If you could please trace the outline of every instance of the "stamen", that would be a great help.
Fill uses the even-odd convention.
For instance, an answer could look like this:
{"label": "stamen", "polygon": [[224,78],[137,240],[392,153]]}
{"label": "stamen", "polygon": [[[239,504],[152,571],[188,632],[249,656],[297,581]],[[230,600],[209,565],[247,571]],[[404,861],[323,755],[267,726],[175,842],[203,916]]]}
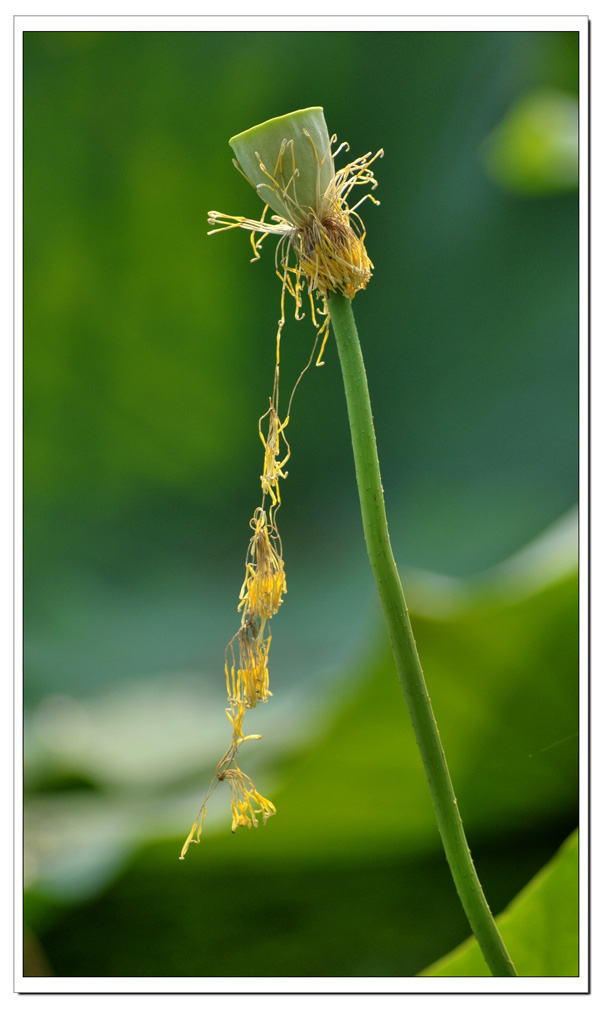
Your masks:
{"label": "stamen", "polygon": [[[238,227],[249,231],[254,261],[260,259],[262,244],[269,234],[279,235],[275,250],[275,268],[282,283],[273,390],[268,410],[259,420],[258,431],[264,450],[263,470],[260,479],[264,499],[250,523],[252,531],[245,562],[245,574],[239,597],[241,625],[225,650],[225,673],[229,707],[225,711],[233,730],[231,745],[221,759],[197,817],[180,855],[182,860],[191,842],[199,842],[207,801],[221,781],[228,780],[232,799],[232,828],[257,826],[260,813],[265,821],[276,812],[274,805],[257,791],[251,779],[238,768],[235,759],[240,745],[248,739],[260,739],[259,734],[243,735],[244,713],[270,697],[268,659],[271,642],[270,624],[280,607],[287,588],[276,516],[281,503],[279,482],[289,474],[283,470],[291,455],[284,431],[288,425],[292,402],[299,382],[312,363],[319,341],[320,345],[315,365],[320,366],[329,334],[330,316],[327,299],[330,292],[338,290],[351,298],[369,282],[373,266],[364,247],[365,227],[357,211],[366,198],[379,205],[369,191],[350,208],[346,199],[355,185],[377,187],[371,165],[384,152],[368,153],[334,172],[323,191],[320,183],[326,165],[330,174],[334,158],[350,147],[343,141],[335,151],[336,134],[319,150],[306,127],[302,131],[311,144],[315,161],[315,188],[306,180],[300,182],[300,168],[295,160],[294,139],[281,140],[273,174],[268,171],[259,152],[254,153],[265,181],[251,181],[235,159],[234,164],[260,196],[265,189],[274,199],[273,208],[287,215],[272,214],[267,222],[268,202],[259,220],[209,211],[210,235]],[[306,284],[312,322],[317,331],[311,354],[291,392],[286,418],[282,422],[278,413],[280,350],[287,293],[293,297],[295,319],[303,319],[303,290]],[[306,200],[315,195],[315,203],[300,205],[297,187]],[[290,159],[291,176],[285,181],[285,153]],[[311,156],[301,163],[305,173],[311,174]],[[263,435],[262,422],[269,416],[267,438]],[[279,458],[281,439],[287,449],[283,459]],[[320,308],[313,298],[316,291],[323,300]],[[266,514],[263,506],[268,496],[272,502]]]}

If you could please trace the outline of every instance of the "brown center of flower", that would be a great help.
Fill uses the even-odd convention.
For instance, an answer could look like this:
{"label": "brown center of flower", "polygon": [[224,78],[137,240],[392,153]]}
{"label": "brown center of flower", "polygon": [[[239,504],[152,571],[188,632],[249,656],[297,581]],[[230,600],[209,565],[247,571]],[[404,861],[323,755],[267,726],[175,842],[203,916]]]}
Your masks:
{"label": "brown center of flower", "polygon": [[307,277],[309,290],[316,290],[325,295],[332,291],[340,291],[352,298],[360,288],[365,288],[371,276],[372,264],[368,257],[362,238],[358,237],[350,221],[347,211],[341,209],[320,218],[315,217],[303,228],[298,230],[294,242],[301,272]]}

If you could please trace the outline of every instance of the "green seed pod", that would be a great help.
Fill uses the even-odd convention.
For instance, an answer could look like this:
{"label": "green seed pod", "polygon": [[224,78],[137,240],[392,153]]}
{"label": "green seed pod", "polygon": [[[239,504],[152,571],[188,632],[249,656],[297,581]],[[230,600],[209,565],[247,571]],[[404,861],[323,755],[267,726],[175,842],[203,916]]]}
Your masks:
{"label": "green seed pod", "polygon": [[271,119],[231,138],[229,142],[235,153],[240,168],[255,188],[261,198],[279,216],[300,228],[307,223],[310,211],[317,213],[326,190],[334,175],[334,163],[331,152],[330,139],[322,107],[311,107]]}

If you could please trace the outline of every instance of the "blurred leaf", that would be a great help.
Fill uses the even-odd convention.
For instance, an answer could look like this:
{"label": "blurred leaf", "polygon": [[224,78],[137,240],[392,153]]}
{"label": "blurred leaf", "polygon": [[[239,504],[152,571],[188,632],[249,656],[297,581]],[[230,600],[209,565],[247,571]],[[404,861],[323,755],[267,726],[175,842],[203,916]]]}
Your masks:
{"label": "blurred leaf", "polygon": [[[490,592],[475,593],[468,606],[442,620],[414,613],[412,617],[418,648],[468,836],[493,836],[528,826],[535,818],[570,812],[577,796],[578,688],[577,578],[572,574],[528,596],[511,600]],[[276,799],[279,819],[259,834],[253,848],[258,857],[300,856],[319,857],[361,854],[368,848],[417,850],[438,847],[439,842],[426,781],[387,640],[382,638],[338,693],[340,705],[331,725],[313,747],[292,765],[288,782]]]}
{"label": "blurred leaf", "polygon": [[[122,731],[109,745],[114,761],[107,794],[75,792],[37,797],[31,808],[35,841],[27,846],[38,863],[39,877],[32,887],[32,926],[37,930],[53,970],[58,973],[241,973],[240,956],[250,973],[414,973],[465,936],[467,928],[440,846],[426,784],[393,664],[379,631],[375,644],[331,692],[331,702],[300,741],[297,733],[307,704],[300,688],[285,708],[270,702],[284,717],[267,719],[262,743],[246,750],[244,767],[278,809],[266,828],[229,834],[226,791],[220,789],[210,803],[201,845],[190,850],[183,865],[176,859],[207,780],[190,776],[194,722],[178,721],[178,707],[204,725],[198,705],[175,688],[178,701],[170,710],[159,692],[136,691],[130,709],[124,692],[117,717]],[[525,593],[525,580],[515,567],[519,595],[509,589],[509,570],[446,603],[439,599],[437,616],[427,614],[423,587],[421,613],[413,615],[419,648],[475,861],[492,909],[497,912],[540,866],[561,833],[574,823],[577,804],[576,725],[577,634],[575,616],[576,581],[573,574],[542,584],[541,569],[534,572],[535,590]],[[158,771],[185,772],[180,785],[141,787],[138,768],[147,763],[158,735]],[[38,717],[38,738],[68,748],[71,740],[57,729],[55,701]],[[109,729],[116,695],[84,709],[99,733]],[[103,779],[98,747],[106,743],[90,733],[91,751],[80,748],[77,762]],[[151,948],[141,949],[137,936],[115,943],[134,913],[139,927],[155,936]],[[120,867],[125,872],[87,907],[76,907],[83,894],[89,901]],[[91,965],[86,943],[102,933]],[[199,762],[207,773],[205,742],[198,745]],[[81,734],[82,710],[72,719]],[[75,948],[73,933],[89,938]],[[164,736],[157,725],[160,716],[168,726]],[[47,905],[58,897],[70,905]]]}
{"label": "blurred leaf", "polygon": [[[309,863],[292,857],[266,861],[249,856],[260,830],[225,839],[231,849],[227,857],[212,856],[208,848],[195,848],[196,857],[178,862],[179,841],[149,845],[130,861],[126,870],[101,896],[82,904],[63,907],[51,919],[48,903],[40,900],[28,910],[54,972],[58,975],[247,977],[296,976],[412,976],[467,935],[467,926],[443,856],[370,855]],[[488,897],[503,907],[547,859],[557,845],[559,836],[538,831],[522,835],[520,843],[478,849],[489,882]]]}
{"label": "blurred leaf", "polygon": [[[566,841],[555,856],[497,918],[498,926],[520,977],[577,977],[579,973],[579,898],[578,834],[576,830]],[[471,938],[447,956],[423,972],[422,976],[446,976],[450,977],[489,976],[490,972],[475,940]]]}
{"label": "blurred leaf", "polygon": [[579,107],[577,98],[556,90],[539,90],[520,99],[486,141],[484,152],[485,164],[493,179],[508,188],[527,195],[547,194],[576,188],[578,183],[579,131]]}
{"label": "blurred leaf", "polygon": [[[457,609],[447,593],[447,613],[429,614],[423,586],[421,611],[412,611],[417,642],[464,820],[471,836],[494,836],[540,819],[572,812],[577,784],[577,580],[573,573],[542,585],[539,568],[532,566],[536,592],[524,595],[525,580],[520,576],[519,597],[503,587],[504,571],[478,587],[464,588]],[[206,681],[164,676],[79,700],[59,694],[45,699],[27,722],[27,777],[36,789],[27,818],[37,822],[29,847],[40,883],[67,893],[73,873],[61,867],[62,858],[85,855],[91,832],[105,837],[94,845],[104,863],[115,845],[118,859],[145,835],[169,835],[180,814],[184,832],[227,739],[222,696]],[[255,836],[248,855],[254,858],[357,856],[368,849],[417,851],[440,848],[429,793],[390,650],[380,628],[353,671],[323,680],[321,698],[299,685],[253,713],[265,740],[244,750],[249,774],[269,775],[282,790],[275,795],[279,817]],[[63,796],[46,794],[45,778],[70,771],[98,789],[96,797],[68,786]],[[214,802],[209,808],[205,837],[209,848],[227,823],[227,809]],[[219,833],[212,836],[214,813]],[[228,837],[223,855],[233,848]]]}

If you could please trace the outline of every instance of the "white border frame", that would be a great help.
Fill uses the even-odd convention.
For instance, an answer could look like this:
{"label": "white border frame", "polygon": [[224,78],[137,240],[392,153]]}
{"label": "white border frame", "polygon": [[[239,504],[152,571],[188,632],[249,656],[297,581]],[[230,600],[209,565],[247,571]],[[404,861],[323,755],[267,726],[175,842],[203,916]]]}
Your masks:
{"label": "white border frame", "polygon": [[[420,16],[253,15],[183,16],[109,15],[17,15],[14,19],[14,194],[15,198],[14,287],[15,546],[14,631],[15,705],[15,953],[14,986],[17,993],[188,993],[387,994],[554,994],[587,993],[589,989],[589,888],[588,884],[589,822],[588,679],[589,531],[589,418],[588,399],[589,377],[589,22],[587,16],[492,15]],[[22,774],[22,698],[20,681],[22,677],[22,315],[22,33],[33,31],[289,31],[433,31],[572,31],[580,34],[580,437],[580,530],[581,754],[580,930],[581,970],[579,978],[294,978],[172,978],[96,978],[23,978],[21,960],[23,929],[21,902]]]}

